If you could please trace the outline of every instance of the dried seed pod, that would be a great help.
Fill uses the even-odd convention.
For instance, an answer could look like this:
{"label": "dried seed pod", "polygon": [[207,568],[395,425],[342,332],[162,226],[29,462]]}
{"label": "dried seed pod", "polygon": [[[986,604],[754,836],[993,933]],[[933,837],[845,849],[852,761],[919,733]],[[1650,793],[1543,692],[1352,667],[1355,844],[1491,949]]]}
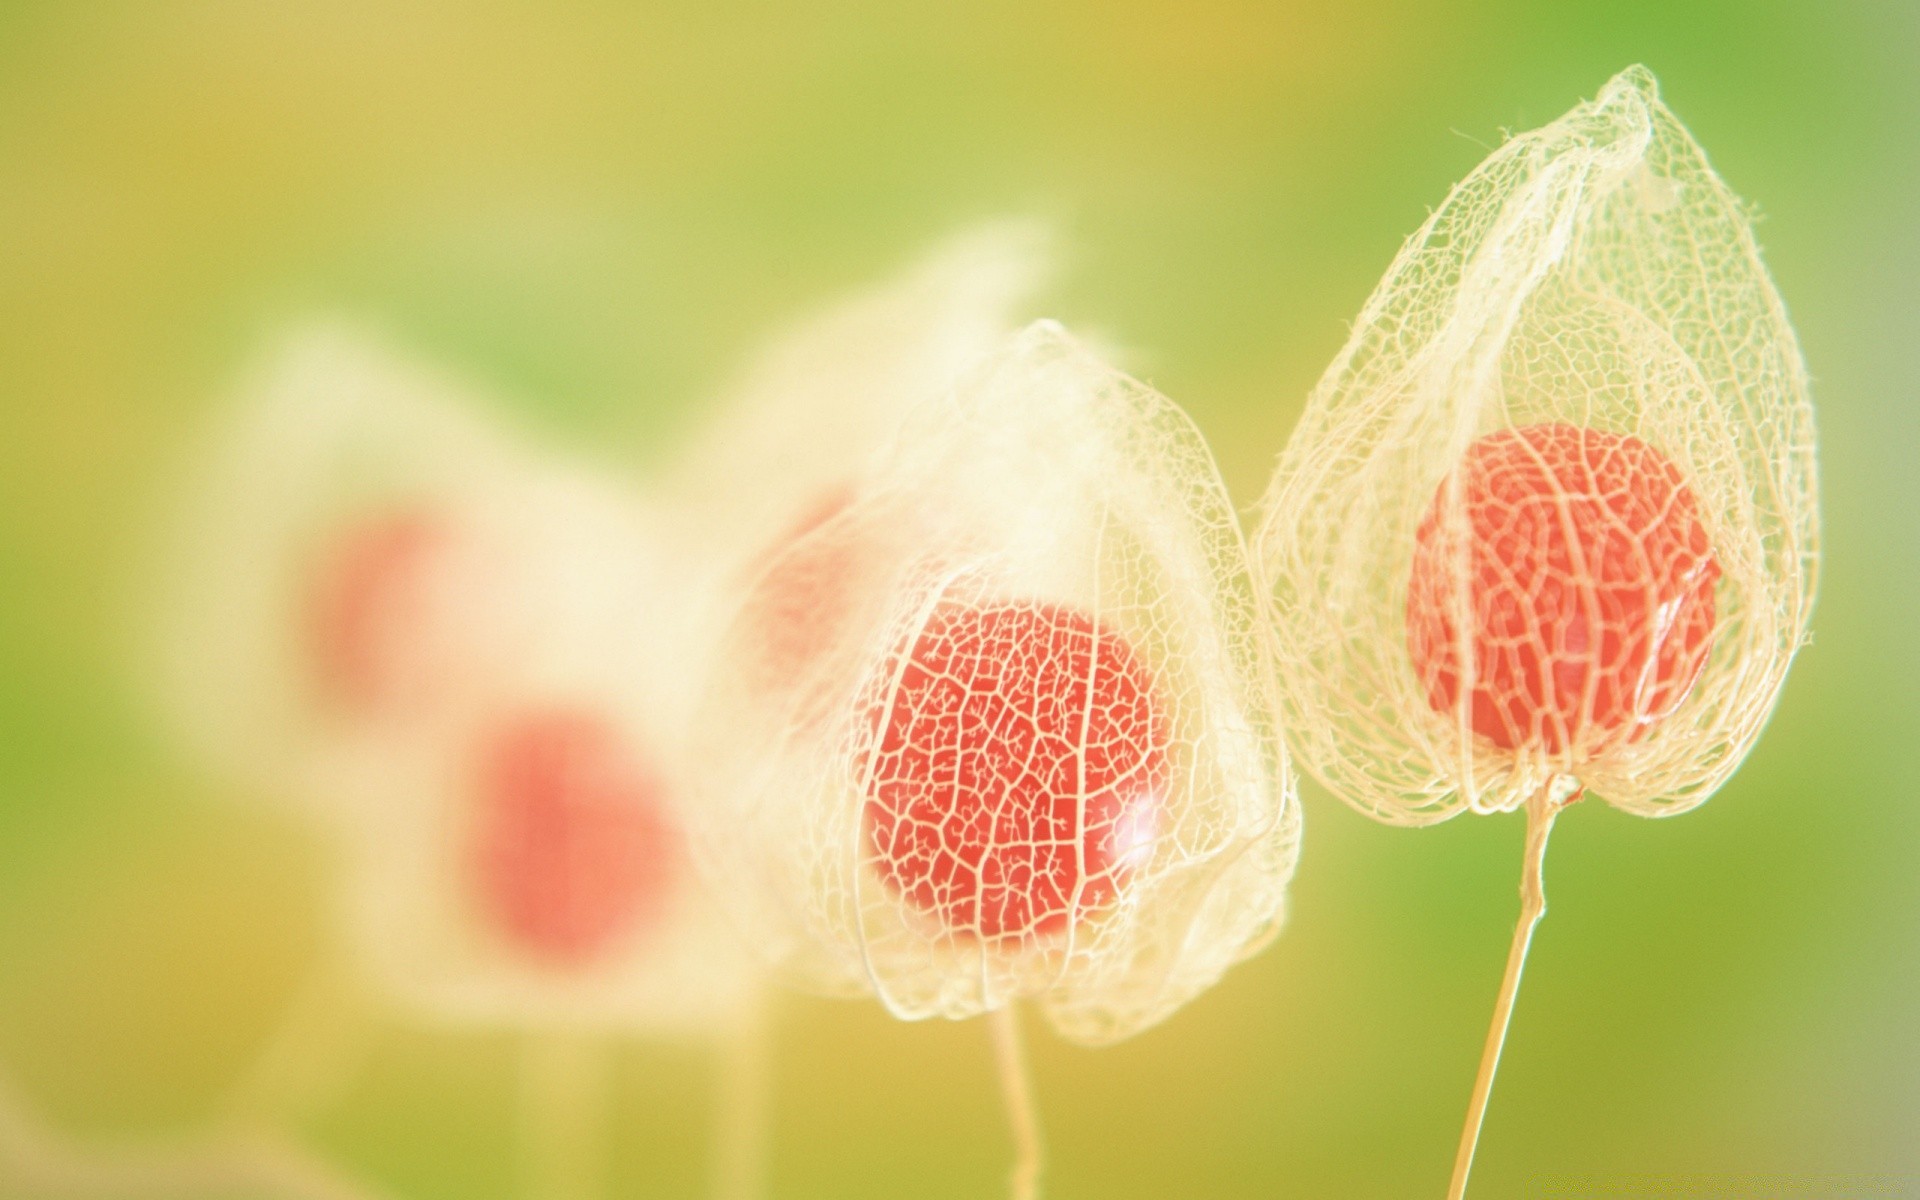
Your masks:
{"label": "dried seed pod", "polygon": [[[1007,222],[985,226],[949,240],[894,279],[860,293],[799,324],[756,357],[705,432],[687,452],[672,489],[683,558],[702,581],[677,640],[683,652],[676,675],[698,692],[717,669],[727,670],[733,686],[756,696],[781,692],[846,631],[858,598],[850,592],[871,548],[817,547],[785,567],[786,586],[755,594],[752,638],[723,667],[717,666],[728,621],[755,578],[857,500],[858,482],[913,405],[944,396],[960,373],[1012,332],[1008,311],[1040,276],[1042,231],[1030,224]],[[993,1026],[1021,1153],[1015,1192],[1028,1195],[1039,1168],[1037,1126],[1031,1110],[1015,1024],[1009,1012]],[[713,885],[726,894],[744,885],[731,858],[720,863]],[[830,705],[794,710],[796,726],[817,733]],[[715,764],[698,746],[689,759],[709,770],[732,764]]]}
{"label": "dried seed pod", "polygon": [[649,521],[620,489],[534,450],[513,432],[490,423],[464,391],[344,330],[320,329],[295,337],[245,390],[236,412],[195,461],[161,556],[151,620],[159,699],[181,733],[210,759],[274,793],[308,791],[302,780],[363,741],[424,734],[470,716],[493,691],[605,674],[609,647],[585,647],[573,627],[609,628],[633,607],[657,602],[660,567],[648,561]]}
{"label": "dried seed pod", "polygon": [[682,834],[685,781],[674,733],[685,726],[671,638],[687,593],[648,509],[615,481],[563,462],[489,422],[462,391],[346,332],[324,330],[294,340],[202,463],[169,554],[157,638],[167,713],[208,761],[239,775],[252,790],[290,800],[345,845],[342,893],[352,943],[389,993],[442,1020],[630,1029],[713,1026],[748,994],[747,966],[699,889]]}
{"label": "dried seed pod", "polygon": [[[963,370],[997,346],[1016,327],[1008,314],[1044,274],[1044,237],[1039,226],[1003,220],[950,237],[896,276],[828,307],[776,337],[729,388],[717,414],[695,438],[667,483],[681,555],[704,595],[685,609],[693,623],[677,638],[686,655],[677,674],[696,687],[709,670],[706,658],[721,635],[722,622],[746,585],[781,548],[833,516],[847,502],[867,459],[886,446],[911,406],[946,393]],[[833,607],[791,597],[789,640],[766,647],[775,660],[797,652],[818,633],[810,624]]]}
{"label": "dried seed pod", "polygon": [[1512,810],[1542,792],[1562,801],[1584,788],[1629,811],[1660,816],[1697,805],[1728,777],[1757,738],[1808,625],[1817,545],[1813,425],[1803,362],[1743,210],[1638,67],[1557,122],[1509,141],[1457,187],[1394,261],[1309,403],[1265,495],[1256,551],[1274,600],[1273,638],[1287,728],[1303,765],[1342,798],[1390,823],[1425,824],[1459,812]]}
{"label": "dried seed pod", "polygon": [[[1035,224],[1004,220],[949,237],[891,279],[852,295],[784,331],[753,357],[678,466],[676,490],[702,534],[717,531],[741,552],[754,553],[819,509],[823,499],[844,486],[848,470],[888,440],[911,405],[949,389],[957,375],[1014,329],[1007,312],[1037,284],[1044,271],[1044,233]],[[752,487],[733,487],[738,480],[753,480]]]}
{"label": "dried seed pod", "polygon": [[[1105,367],[1050,323],[1030,327],[964,377],[953,393],[916,407],[890,448],[850,482],[847,500],[832,516],[776,548],[737,609],[718,656],[693,748],[714,794],[699,810],[695,847],[756,944],[792,980],[829,994],[875,994],[896,1016],[966,1018],[1031,996],[1065,1036],[1091,1044],[1119,1039],[1163,1018],[1276,930],[1298,845],[1298,811],[1263,665],[1256,596],[1236,518],[1206,447],[1186,417],[1165,398]],[[805,614],[806,638],[793,639],[795,612]]]}
{"label": "dried seed pod", "polygon": [[1556,812],[1588,791],[1639,815],[1671,815],[1703,802],[1733,771],[1758,737],[1807,629],[1816,571],[1817,523],[1813,425],[1804,364],[1743,210],[1658,95],[1653,76],[1635,66],[1556,123],[1511,140],[1458,185],[1395,259],[1306,408],[1266,494],[1256,554],[1271,590],[1273,650],[1286,722],[1303,765],[1346,801],[1390,824],[1428,824],[1466,810],[1528,812],[1520,915],[1463,1133],[1450,1195],[1462,1197],[1532,933],[1545,908],[1543,857]]}
{"label": "dried seed pod", "polygon": [[431,693],[462,688],[455,681],[456,631],[474,624],[465,608],[481,593],[462,578],[484,567],[441,518],[447,509],[482,504],[514,458],[507,440],[468,412],[455,388],[398,362],[347,331],[322,328],[295,336],[245,384],[233,414],[214,430],[188,468],[156,565],[148,618],[161,713],[202,757],[269,795],[299,796],[322,763],[366,728],[439,708]]}

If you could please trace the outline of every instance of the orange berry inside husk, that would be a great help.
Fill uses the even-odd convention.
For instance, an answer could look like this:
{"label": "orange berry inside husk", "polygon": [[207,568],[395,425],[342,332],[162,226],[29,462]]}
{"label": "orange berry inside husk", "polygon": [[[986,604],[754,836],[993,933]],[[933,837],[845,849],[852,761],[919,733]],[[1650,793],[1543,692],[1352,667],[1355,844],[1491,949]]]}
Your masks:
{"label": "orange berry inside husk", "polygon": [[1559,422],[1504,429],[1470,443],[1452,479],[1442,483],[1417,530],[1406,605],[1408,649],[1430,706],[1445,714],[1465,702],[1472,732],[1500,748],[1584,761],[1645,736],[1681,704],[1704,668],[1716,628],[1715,587],[1720,571],[1686,477],[1675,463],[1642,439]]}
{"label": "orange berry inside husk", "polygon": [[359,714],[419,700],[434,686],[439,665],[431,648],[444,631],[436,629],[436,576],[442,569],[451,544],[447,529],[425,513],[401,510],[352,526],[323,550],[310,595],[307,619],[313,678],[322,700],[338,709]]}
{"label": "orange berry inside husk", "polygon": [[1037,602],[982,604],[941,601],[902,654],[899,682],[871,715],[879,731],[864,813],[867,852],[890,889],[952,932],[992,941],[1056,935],[1081,918],[1113,904],[1151,849],[1171,781],[1169,724],[1147,668],[1124,637],[1075,607]]}
{"label": "orange berry inside husk", "polygon": [[862,564],[857,547],[841,541],[807,540],[807,536],[836,517],[854,501],[852,486],[840,485],[829,489],[766,549],[754,566],[771,569],[752,586],[743,605],[743,663],[754,686],[765,691],[789,688],[816,664],[844,631],[850,615],[852,593]]}
{"label": "orange berry inside husk", "polygon": [[678,865],[679,839],[664,810],[664,783],[607,722],[583,711],[529,710],[496,727],[481,746],[475,789],[473,868],[481,916],[501,940],[540,964],[571,968],[591,963],[616,943],[642,932],[665,907]]}

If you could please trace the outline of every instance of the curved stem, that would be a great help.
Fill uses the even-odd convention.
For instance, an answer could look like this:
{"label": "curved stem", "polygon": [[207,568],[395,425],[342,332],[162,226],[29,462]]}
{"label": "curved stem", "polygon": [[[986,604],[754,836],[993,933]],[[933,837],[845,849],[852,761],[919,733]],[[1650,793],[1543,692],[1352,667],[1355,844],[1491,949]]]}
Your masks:
{"label": "curved stem", "polygon": [[720,1055],[713,1126],[714,1200],[751,1200],[760,1195],[764,1169],[769,1082],[767,997],[757,994],[744,1001],[734,1031]]}
{"label": "curved stem", "polygon": [[1015,1155],[1010,1177],[1011,1200],[1039,1200],[1044,1152],[1031,1072],[1026,1056],[1016,1011],[1010,1003],[990,1013],[988,1020],[993,1038],[997,1067],[1015,1149]]}
{"label": "curved stem", "polygon": [[200,1200],[215,1196],[270,1195],[279,1200],[378,1200],[379,1194],[294,1144],[264,1133],[211,1136],[191,1140],[124,1142],[108,1145],[85,1144],[46,1126],[6,1079],[0,1076],[0,1192],[49,1196],[135,1195]]}
{"label": "curved stem", "polygon": [[333,1100],[357,1068],[366,1042],[367,1014],[335,962],[318,963],[252,1064],[237,1076],[216,1104],[214,1126],[199,1135],[176,1138],[121,1139],[104,1143],[75,1138],[45,1123],[8,1076],[0,1072],[0,1192],[11,1195],[10,1185],[31,1187],[34,1194],[175,1196],[196,1200],[217,1195],[266,1194],[289,1200],[372,1200],[380,1194],[276,1130],[305,1121]]}
{"label": "curved stem", "polygon": [[1521,908],[1464,1125],[1448,1193],[1448,1200],[1463,1200],[1533,934],[1546,909],[1543,874],[1546,849],[1555,816],[1564,804],[1554,802],[1545,788],[1527,804],[1527,828],[1521,885]]}

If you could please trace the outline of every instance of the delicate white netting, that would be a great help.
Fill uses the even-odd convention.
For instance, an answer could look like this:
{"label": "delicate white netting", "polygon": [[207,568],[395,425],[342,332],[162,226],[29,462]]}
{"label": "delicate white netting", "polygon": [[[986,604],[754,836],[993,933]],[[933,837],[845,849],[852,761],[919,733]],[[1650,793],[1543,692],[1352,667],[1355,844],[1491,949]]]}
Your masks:
{"label": "delicate white netting", "polygon": [[566,463],[489,420],[463,391],[343,330],[298,336],[242,395],[235,416],[203,454],[165,553],[155,603],[158,690],[165,714],[197,751],[255,793],[292,802],[343,845],[341,894],[353,944],[391,993],[445,1018],[643,1028],[713,1024],[745,993],[744,964],[699,890],[683,841],[685,786],[675,733],[686,725],[673,636],[690,593],[646,505],[608,477]]}
{"label": "delicate white netting", "polygon": [[1463,810],[1510,810],[1543,790],[1561,800],[1583,786],[1626,810],[1656,816],[1697,805],[1732,772],[1758,735],[1808,625],[1817,542],[1813,424],[1804,366],[1778,296],[1760,260],[1748,215],[1658,96],[1653,76],[1635,66],[1558,122],[1511,140],[1458,185],[1394,261],[1305,410],[1265,495],[1255,553],[1275,605],[1271,628],[1287,731],[1302,764],[1343,798],[1389,822],[1427,823]]}
{"label": "delicate white netting", "polygon": [[842,502],[826,517],[771,544],[720,649],[693,748],[713,792],[696,829],[696,850],[758,947],[795,982],[834,994],[874,993],[900,1017],[966,1017],[1032,996],[1064,1035],[1086,1042],[1114,1041],[1164,1017],[1277,929],[1298,843],[1298,809],[1274,717],[1245,545],[1209,452],[1188,419],[1165,398],[1105,367],[1050,323],[1008,341],[953,388],[916,407],[890,447],[845,478]]}

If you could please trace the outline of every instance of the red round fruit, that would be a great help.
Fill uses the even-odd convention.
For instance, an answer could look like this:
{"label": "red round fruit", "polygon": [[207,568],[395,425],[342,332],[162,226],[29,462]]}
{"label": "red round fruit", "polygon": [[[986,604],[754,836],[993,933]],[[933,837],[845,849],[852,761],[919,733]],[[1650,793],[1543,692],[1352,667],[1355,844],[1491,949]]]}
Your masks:
{"label": "red round fruit", "polygon": [[420,683],[410,666],[419,654],[423,626],[432,623],[434,565],[446,554],[446,533],[436,522],[416,512],[401,512],[353,527],[323,555],[309,612],[309,630],[315,682],[327,701],[352,710],[365,710],[391,703]]}
{"label": "red round fruit", "polygon": [[953,931],[992,940],[1051,935],[1117,899],[1128,875],[1149,852],[1171,779],[1169,726],[1145,666],[1124,637],[1070,606],[1036,603],[971,604],[940,602],[908,648],[897,686],[872,714],[880,731],[864,813],[867,848],[882,878],[894,891]]}
{"label": "red round fruit", "polygon": [[842,513],[855,498],[851,485],[839,485],[823,493],[803,516],[775,540],[754,563],[766,572],[753,584],[742,609],[744,664],[753,687],[761,691],[781,691],[797,683],[843,632],[850,615],[852,589],[863,565],[856,545],[839,539],[806,541],[807,536]]}
{"label": "red round fruit", "polygon": [[[1406,608],[1408,648],[1431,707],[1446,714],[1461,702],[1463,642],[1471,645],[1473,677],[1468,700],[1472,731],[1503,749],[1587,758],[1643,736],[1680,705],[1704,667],[1716,628],[1715,587],[1720,571],[1686,480],[1675,463],[1639,438],[1554,422],[1508,429],[1481,437],[1467,448],[1454,482],[1442,484],[1417,531]],[[1463,636],[1455,617],[1463,608],[1472,626]]]}
{"label": "red round fruit", "polygon": [[662,811],[662,782],[643,766],[607,723],[577,712],[553,711],[523,715],[496,731],[484,750],[476,798],[474,865],[483,916],[516,948],[549,965],[576,966],[589,962],[609,945],[643,927],[664,904],[674,871],[677,837]]}

